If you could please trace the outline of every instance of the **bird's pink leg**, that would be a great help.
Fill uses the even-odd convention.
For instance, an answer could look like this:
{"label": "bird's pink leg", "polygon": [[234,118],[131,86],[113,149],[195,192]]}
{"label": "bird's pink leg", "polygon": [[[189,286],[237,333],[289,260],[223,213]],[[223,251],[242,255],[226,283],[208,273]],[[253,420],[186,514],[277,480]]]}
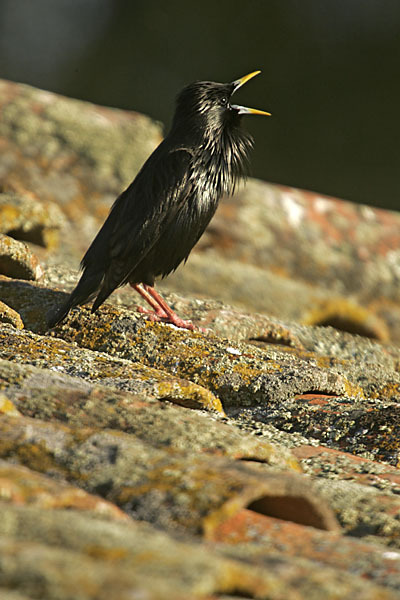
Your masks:
{"label": "bird's pink leg", "polygon": [[148,310],[140,306],[137,307],[138,312],[149,315],[149,317],[153,320],[167,319],[168,315],[163,309],[152,297],[140,284],[130,284],[132,288],[136,290],[148,303],[152,308],[154,310]]}
{"label": "bird's pink leg", "polygon": [[143,284],[143,288],[140,284],[130,284],[150,305],[153,308],[154,312],[148,311],[145,308],[139,311],[149,315],[151,321],[159,321],[173,324],[177,327],[187,329],[192,331],[199,330],[191,321],[180,318],[171,308],[158,292],[154,288],[147,284]]}
{"label": "bird's pink leg", "polygon": [[146,290],[158,304],[161,308],[167,315],[167,322],[171,323],[178,327],[194,331],[199,329],[189,320],[184,320],[177,315],[167,303],[161,295],[152,287],[148,285],[144,285]]}

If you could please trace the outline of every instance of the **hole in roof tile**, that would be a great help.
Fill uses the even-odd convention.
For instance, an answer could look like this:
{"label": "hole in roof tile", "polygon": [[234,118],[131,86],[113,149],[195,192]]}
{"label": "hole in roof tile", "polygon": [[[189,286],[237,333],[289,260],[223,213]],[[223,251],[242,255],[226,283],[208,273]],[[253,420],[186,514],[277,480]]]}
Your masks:
{"label": "hole in roof tile", "polygon": [[347,332],[351,334],[355,334],[373,339],[381,339],[381,337],[376,329],[371,327],[366,323],[364,323],[347,318],[341,315],[332,315],[332,316],[320,322],[315,323],[316,326],[328,327],[329,326],[341,331]]}
{"label": "hole in roof tile", "polygon": [[265,496],[250,503],[246,508],[261,514],[315,528],[326,530],[327,526],[326,516],[323,511],[321,512],[306,498],[301,496],[281,495],[275,496]]}
{"label": "hole in roof tile", "polygon": [[249,338],[248,341],[254,345],[258,346],[262,346],[266,344],[272,344],[284,346],[289,347],[294,347],[295,345],[291,339],[287,338],[278,338],[272,334],[265,334],[260,336],[256,337]]}
{"label": "hole in roof tile", "polygon": [[338,298],[322,302],[315,306],[311,307],[310,311],[303,320],[303,324],[314,326],[328,327],[329,326],[341,331],[383,341],[388,341],[390,337],[388,328],[384,320],[371,310],[358,304],[356,301]]}

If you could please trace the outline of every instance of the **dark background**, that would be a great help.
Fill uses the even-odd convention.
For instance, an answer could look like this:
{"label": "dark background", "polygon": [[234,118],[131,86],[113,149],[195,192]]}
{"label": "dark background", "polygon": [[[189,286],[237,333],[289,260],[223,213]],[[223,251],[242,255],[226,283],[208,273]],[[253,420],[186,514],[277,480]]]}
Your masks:
{"label": "dark background", "polygon": [[257,140],[252,162],[252,174],[262,179],[306,188],[360,202],[397,209],[400,201],[399,161],[400,143],[400,0],[248,0],[244,2],[221,0],[194,2],[179,0],[0,0],[0,77],[10,79],[97,103],[142,111],[169,126],[177,90],[195,79],[230,81],[256,69],[264,71],[236,96],[236,102],[272,112],[272,118],[248,117],[245,122]]}

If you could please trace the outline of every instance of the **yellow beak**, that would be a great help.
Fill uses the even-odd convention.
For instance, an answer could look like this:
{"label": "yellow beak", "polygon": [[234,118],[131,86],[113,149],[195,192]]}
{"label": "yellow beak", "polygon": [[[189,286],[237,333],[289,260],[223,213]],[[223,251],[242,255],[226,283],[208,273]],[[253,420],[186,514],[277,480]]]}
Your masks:
{"label": "yellow beak", "polygon": [[[246,75],[232,82],[233,88],[232,95],[241,87],[251,79],[261,73],[261,71],[257,70]],[[271,116],[271,113],[257,109],[249,108],[237,105],[230,105],[233,109],[237,110],[238,114],[255,114],[267,116]]]}
{"label": "yellow beak", "polygon": [[254,77],[261,73],[260,69],[250,73],[238,79],[233,82],[232,83],[234,87],[233,93],[238,89],[241,87],[248,81]]}

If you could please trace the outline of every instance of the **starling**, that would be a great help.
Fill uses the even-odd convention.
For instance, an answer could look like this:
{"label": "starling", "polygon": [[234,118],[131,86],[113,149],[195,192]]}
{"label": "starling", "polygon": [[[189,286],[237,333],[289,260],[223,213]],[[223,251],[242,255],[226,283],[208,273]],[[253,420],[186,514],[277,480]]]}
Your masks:
{"label": "starling", "polygon": [[231,104],[231,96],[242,86],[261,71],[255,71],[230,83],[225,84],[206,81],[194,82],[183,89],[177,98],[176,109],[170,132],[147,160],[129,187],[116,199],[106,220],[81,261],[82,274],[79,282],[66,301],[49,320],[49,326],[53,327],[62,321],[71,309],[95,299],[91,311],[96,311],[116,288],[129,283],[151,306],[152,310],[141,309],[150,319],[170,323],[176,326],[193,330],[195,326],[179,317],[153,287],[156,277],[164,277],[176,269],[181,262],[186,260],[212,218],[223,194],[232,194],[239,179],[245,175],[249,152],[253,144],[253,138],[240,127],[242,115],[251,114],[270,115],[264,111]]}

